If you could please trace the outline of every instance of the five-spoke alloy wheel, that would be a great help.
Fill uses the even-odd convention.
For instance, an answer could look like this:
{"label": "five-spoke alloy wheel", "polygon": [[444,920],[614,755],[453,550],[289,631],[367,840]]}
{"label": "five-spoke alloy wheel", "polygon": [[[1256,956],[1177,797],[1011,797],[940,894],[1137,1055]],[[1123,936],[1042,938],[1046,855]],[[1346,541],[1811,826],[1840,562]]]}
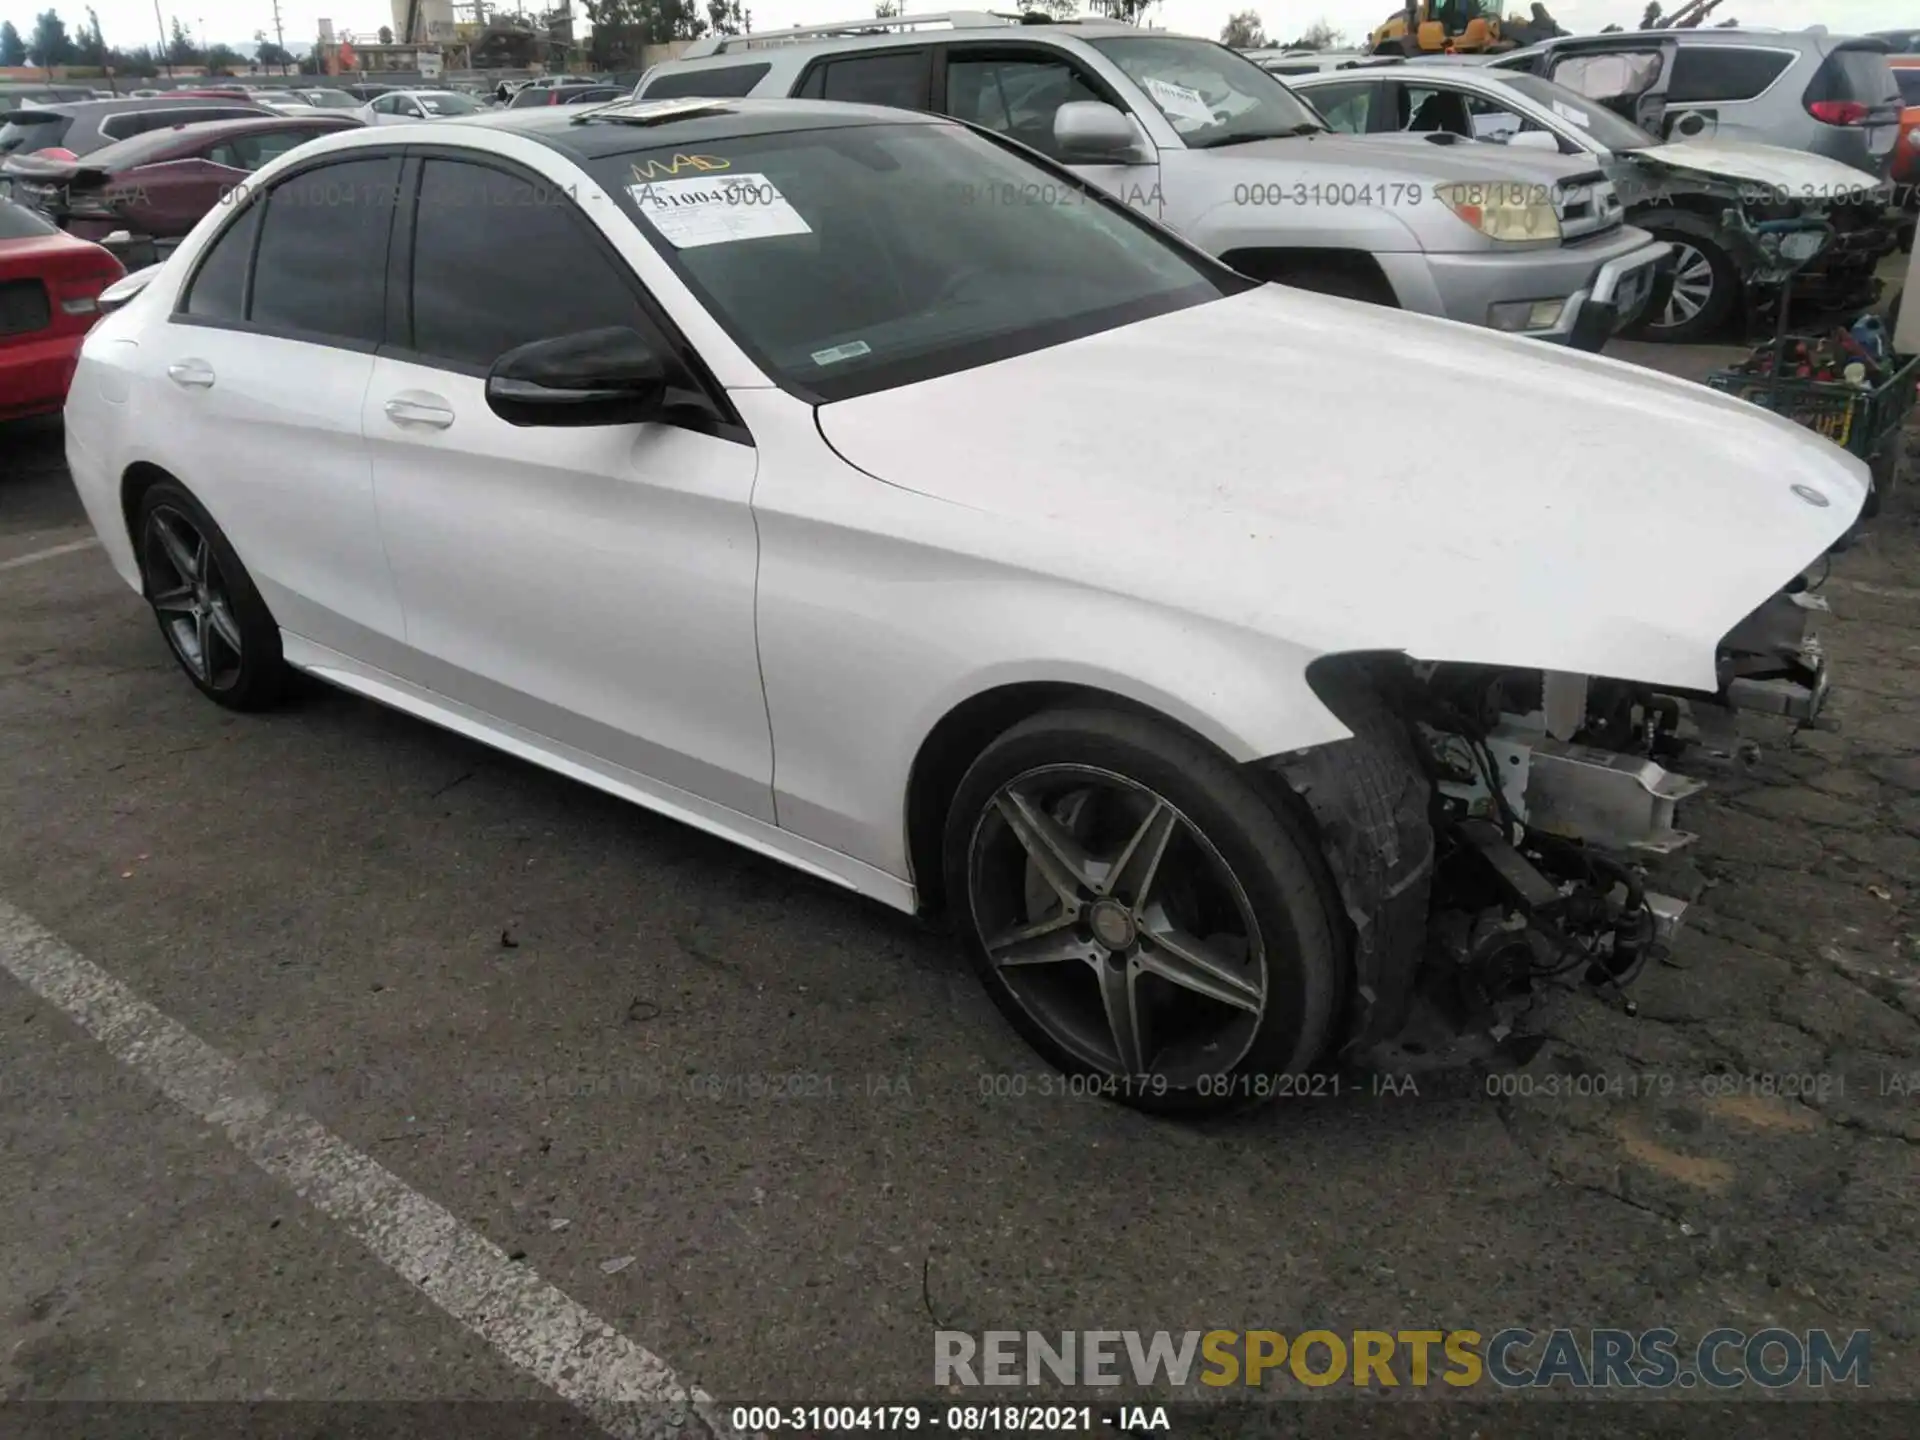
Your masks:
{"label": "five-spoke alloy wheel", "polygon": [[1093,1079],[1098,1092],[1150,1109],[1187,1112],[1233,1108],[1302,1084],[1328,1038],[1343,962],[1325,885],[1309,839],[1275,798],[1209,746],[1142,716],[1062,710],[1027,720],[987,749],[962,782],[948,825],[947,892],[960,911],[989,992],[1022,1032],[1058,1068]]}
{"label": "five-spoke alloy wheel", "polygon": [[244,710],[261,708],[279,699],[286,676],[278,627],[227,539],[196,498],[175,482],[162,480],[143,492],[137,511],[135,533],[145,593],[175,659],[202,692],[227,707]]}

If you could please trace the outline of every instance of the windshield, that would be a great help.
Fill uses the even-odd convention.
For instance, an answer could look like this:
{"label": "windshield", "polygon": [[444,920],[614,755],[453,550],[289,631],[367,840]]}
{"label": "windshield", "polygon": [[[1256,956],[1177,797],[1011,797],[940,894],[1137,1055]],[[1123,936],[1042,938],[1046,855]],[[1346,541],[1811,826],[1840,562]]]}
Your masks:
{"label": "windshield", "polygon": [[317,108],[357,108],[362,102],[346,92],[332,89],[301,90],[298,94],[311,105]]}
{"label": "windshield", "polygon": [[1599,103],[1569,88],[1539,76],[1517,72],[1503,72],[1499,81],[1583,130],[1597,143],[1609,150],[1617,152],[1659,146],[1662,140]]}
{"label": "windshield", "polygon": [[1077,179],[1045,168],[991,140],[953,124],[885,124],[754,135],[703,143],[697,156],[673,147],[604,157],[587,165],[710,311],[771,376],[816,398],[834,401],[980,365],[1215,299],[1250,285],[1197,253],[1174,244]]}
{"label": "windshield", "polygon": [[35,112],[24,114],[17,112],[0,129],[0,156],[16,153],[29,154],[42,149],[58,147],[71,123],[67,116]]}
{"label": "windshield", "polygon": [[416,94],[414,98],[427,115],[439,117],[462,116],[478,113],[480,107],[475,101],[466,96],[453,93],[435,93],[431,94]]}
{"label": "windshield", "polygon": [[1089,42],[1120,68],[1145,92],[1190,148],[1204,148],[1322,131],[1326,128],[1314,111],[1271,74],[1228,48],[1205,40],[1132,36],[1095,39]]}

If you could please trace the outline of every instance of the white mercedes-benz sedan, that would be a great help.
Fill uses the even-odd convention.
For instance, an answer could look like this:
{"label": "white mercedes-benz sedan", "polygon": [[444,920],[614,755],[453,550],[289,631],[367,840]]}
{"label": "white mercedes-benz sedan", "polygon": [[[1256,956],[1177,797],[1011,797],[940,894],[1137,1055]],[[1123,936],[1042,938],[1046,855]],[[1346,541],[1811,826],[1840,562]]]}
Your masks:
{"label": "white mercedes-benz sedan", "polygon": [[[942,118],[822,103],[678,100],[351,131],[291,151],[203,221],[164,265],[115,286],[83,350],[66,412],[69,467],[107,552],[195,686],[235,710],[272,704],[296,669],[628,798],[900,909],[948,914],[1001,1008],[1050,1063],[1121,1101],[1191,1113],[1304,1090],[1317,1067],[1398,1034],[1424,981],[1490,1006],[1550,974],[1621,984],[1673,937],[1683,906],[1647,888],[1644,860],[1686,842],[1675,808],[1695,786],[1658,763],[1684,724],[1746,705],[1811,716],[1827,682],[1788,591],[1851,528],[1867,490],[1865,468],[1820,438],[1732,399],[1612,361],[1244,279],[1034,151]],[[1497,396],[1498,429],[1465,434],[1429,424],[1436,395]]]}

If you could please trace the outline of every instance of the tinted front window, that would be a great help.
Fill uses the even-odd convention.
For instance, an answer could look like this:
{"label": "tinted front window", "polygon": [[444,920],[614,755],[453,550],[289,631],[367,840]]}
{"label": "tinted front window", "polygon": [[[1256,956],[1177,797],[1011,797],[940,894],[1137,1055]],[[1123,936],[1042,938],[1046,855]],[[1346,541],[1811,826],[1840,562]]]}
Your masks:
{"label": "tinted front window", "polygon": [[266,328],[367,344],[379,343],[383,329],[386,251],[400,165],[398,157],[350,161],[303,172],[276,186],[268,193],[256,266],[250,320]]}
{"label": "tinted front window", "polygon": [[928,55],[922,51],[866,55],[834,60],[819,68],[812,79],[819,88],[807,91],[811,98],[925,110],[930,102],[928,82]]}
{"label": "tinted front window", "polygon": [[181,307],[185,314],[211,320],[238,322],[245,318],[245,284],[263,206],[254,204],[222,232],[205,256],[190,283]]}
{"label": "tinted front window", "polygon": [[1104,100],[1065,59],[954,59],[947,66],[946,112],[1018,140],[1045,153],[1055,154],[1053,127],[1055,114],[1063,103]]}
{"label": "tinted front window", "polygon": [[[416,219],[412,282],[414,332],[411,348],[419,354],[485,369],[507,351],[530,342],[607,326],[626,325],[643,330],[648,327],[632,291],[592,236],[570,197],[548,182],[533,182],[486,166],[430,159],[424,164]],[[527,284],[529,274],[562,277],[551,284]]]}
{"label": "tinted front window", "polygon": [[689,177],[668,149],[604,158],[589,167],[722,324],[776,377],[830,399],[887,388],[1035,349],[1216,298],[1247,283],[1156,233],[1119,206],[971,131],[950,124],[845,126],[704,143],[704,173]]}
{"label": "tinted front window", "polygon": [[1667,102],[1673,104],[1750,100],[1765,90],[1794,60],[1789,53],[1715,45],[1681,45],[1677,48],[1667,91]]}
{"label": "tinted front window", "polygon": [[1323,130],[1317,115],[1272,75],[1223,46],[1202,40],[1138,37],[1096,39],[1090,42],[1139,85],[1190,147],[1205,148]]}
{"label": "tinted front window", "polygon": [[661,76],[645,89],[646,98],[730,98],[747,96],[771,68],[767,62],[671,72]]}

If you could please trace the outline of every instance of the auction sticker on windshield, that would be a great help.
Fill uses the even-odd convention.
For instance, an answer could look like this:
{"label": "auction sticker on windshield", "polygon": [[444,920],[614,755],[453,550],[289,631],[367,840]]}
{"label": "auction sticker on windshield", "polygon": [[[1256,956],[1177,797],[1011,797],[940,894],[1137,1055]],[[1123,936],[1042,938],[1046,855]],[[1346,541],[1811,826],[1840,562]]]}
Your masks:
{"label": "auction sticker on windshield", "polygon": [[1171,120],[1189,120],[1202,124],[1213,124],[1214,116],[1198,90],[1150,77],[1144,82],[1150,95]]}
{"label": "auction sticker on windshield", "polygon": [[743,174],[724,177],[642,182],[627,186],[628,193],[644,217],[679,250],[759,238],[812,233],[810,227],[770,180],[759,174]]}

